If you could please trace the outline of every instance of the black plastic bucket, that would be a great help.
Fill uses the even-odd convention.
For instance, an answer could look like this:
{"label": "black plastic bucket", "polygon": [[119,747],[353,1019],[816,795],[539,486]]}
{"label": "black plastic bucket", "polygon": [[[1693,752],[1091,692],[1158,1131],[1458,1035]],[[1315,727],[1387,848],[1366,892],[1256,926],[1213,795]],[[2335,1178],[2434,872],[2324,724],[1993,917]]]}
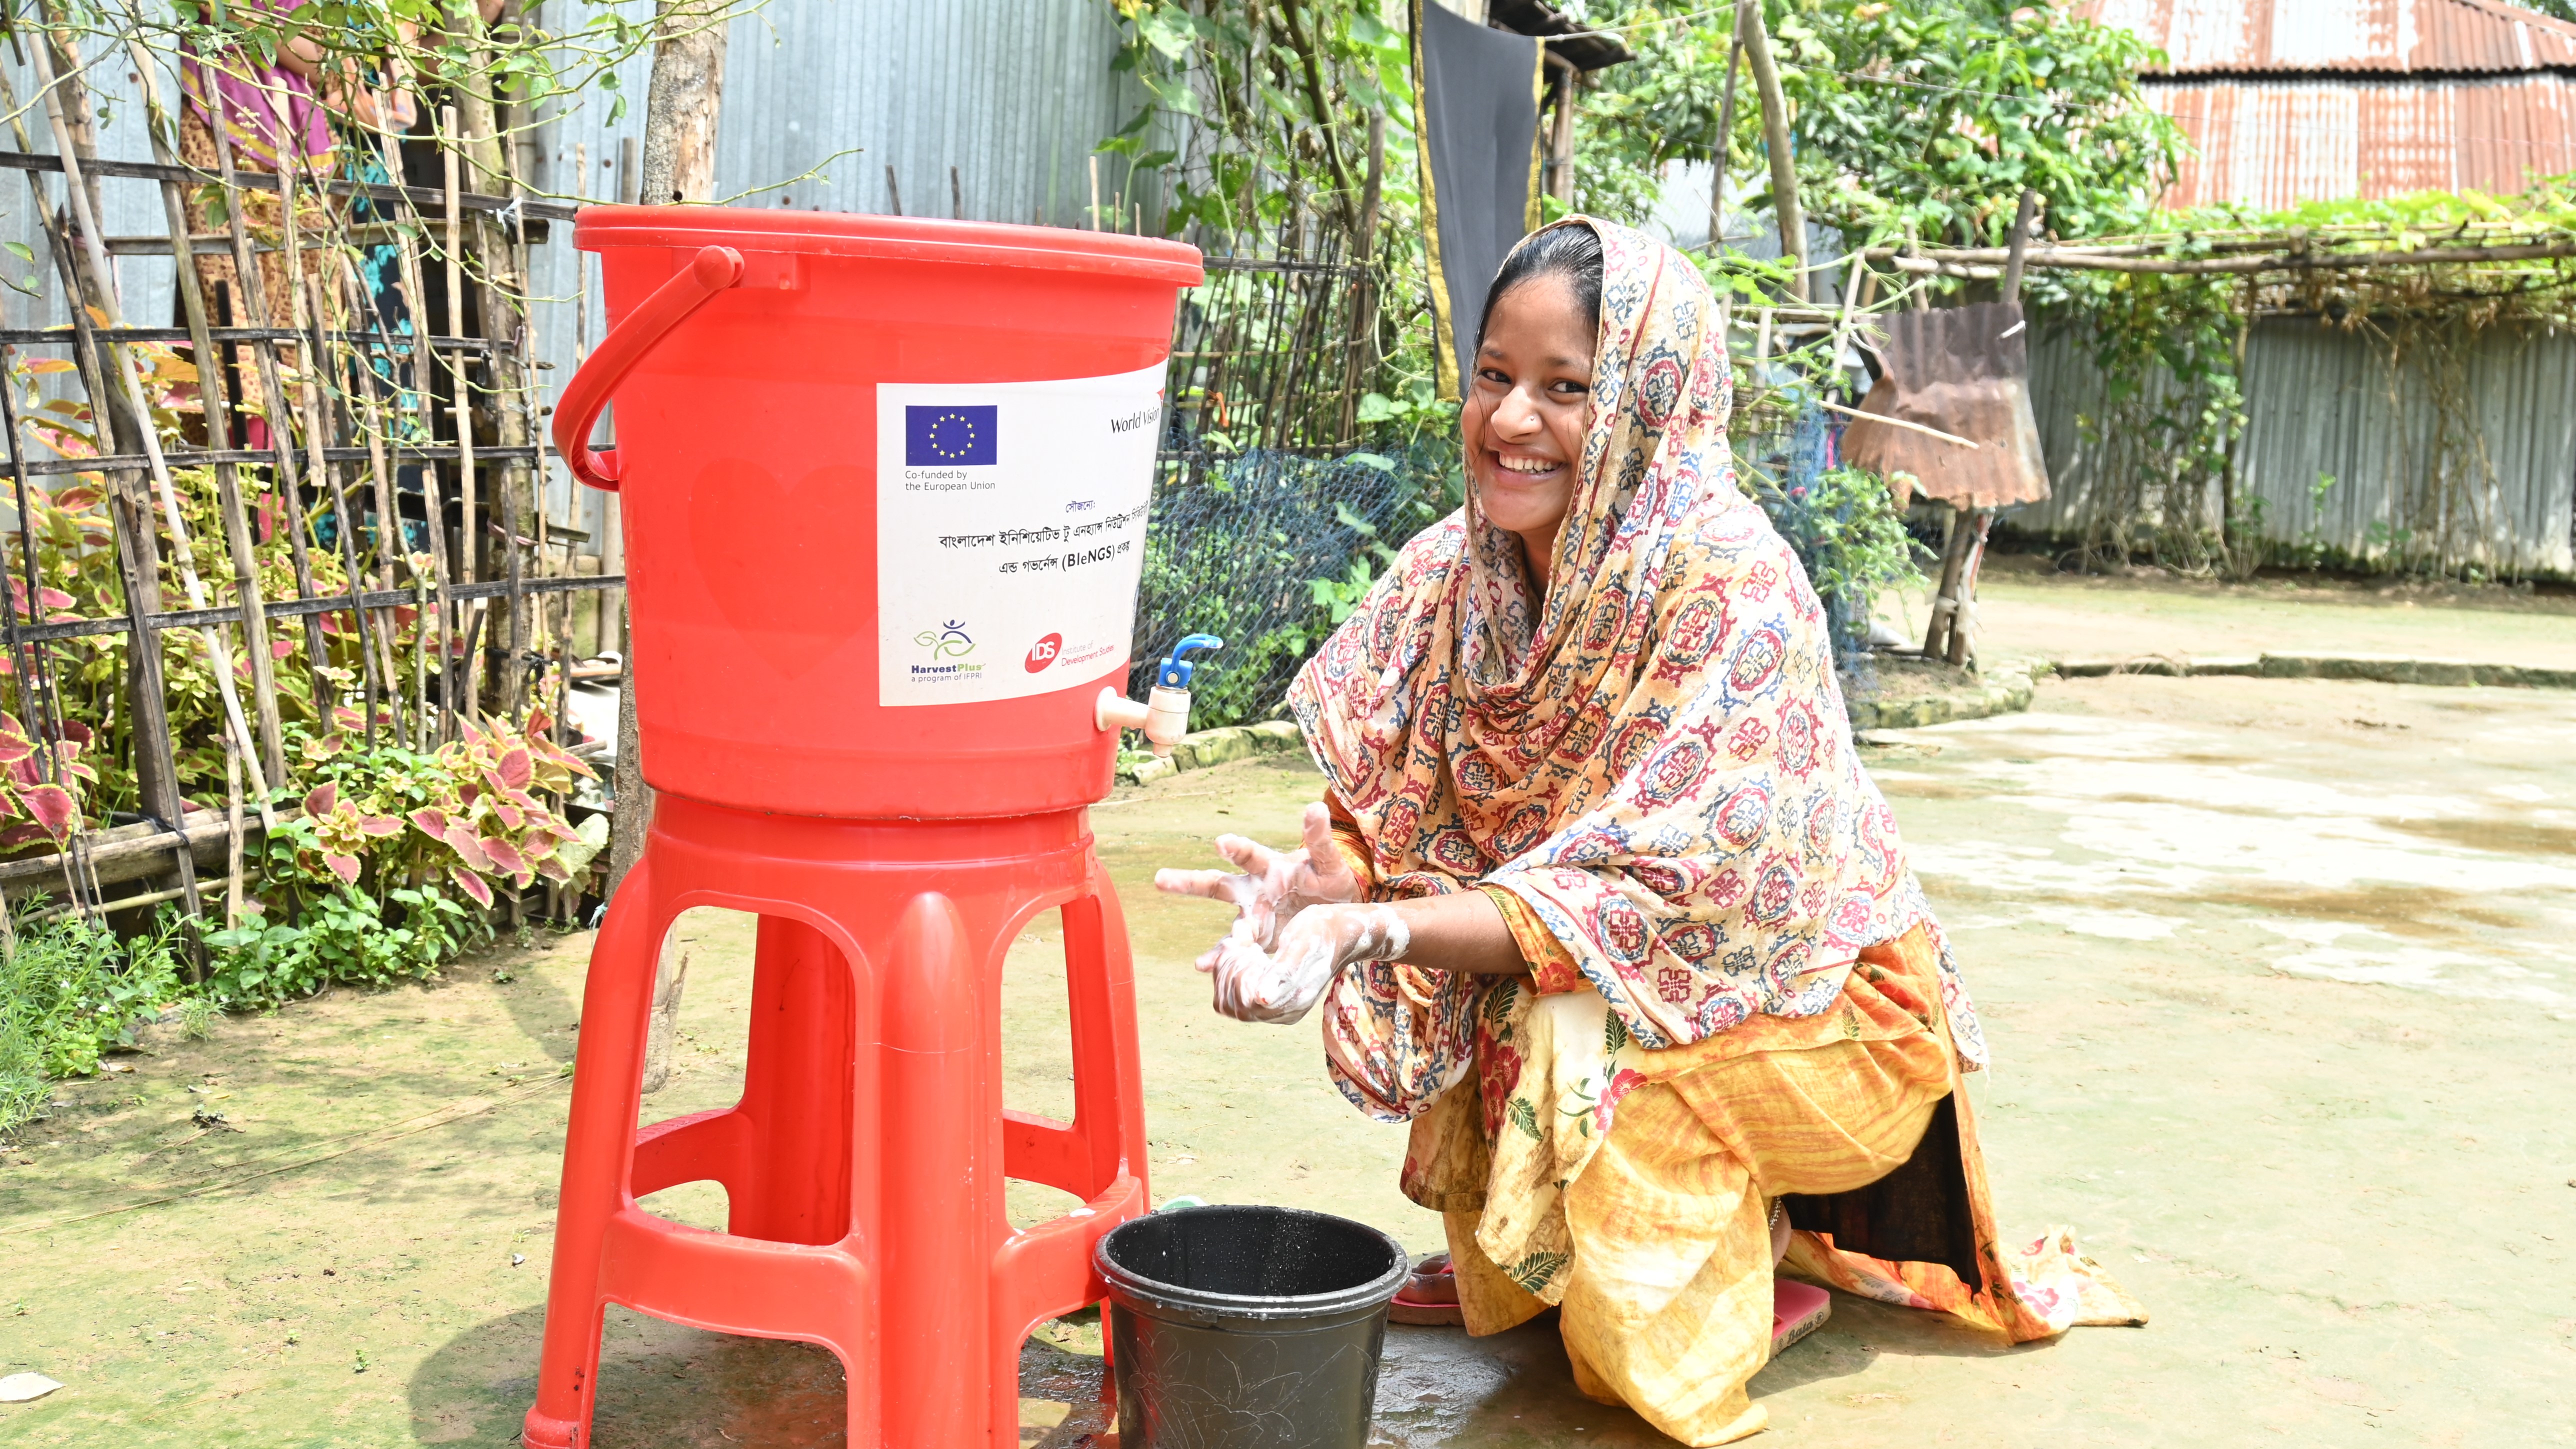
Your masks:
{"label": "black plastic bucket", "polygon": [[1154,1214],[1125,1223],[1100,1239],[1094,1255],[1110,1294],[1109,1334],[1117,1389],[1121,1449],[1362,1449],[1367,1444],[1389,1302],[1409,1275],[1410,1257],[1396,1240],[1364,1224],[1317,1212],[1249,1205],[1200,1207]]}

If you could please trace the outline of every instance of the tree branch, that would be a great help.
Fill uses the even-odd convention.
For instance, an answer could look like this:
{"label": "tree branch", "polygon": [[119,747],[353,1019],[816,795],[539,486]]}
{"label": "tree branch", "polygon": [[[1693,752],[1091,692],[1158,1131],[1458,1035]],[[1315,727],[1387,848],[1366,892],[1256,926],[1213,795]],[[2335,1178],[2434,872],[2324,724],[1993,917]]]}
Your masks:
{"label": "tree branch", "polygon": [[1336,206],[1349,233],[1356,238],[1360,223],[1354,205],[1354,188],[1348,167],[1341,156],[1323,86],[1318,56],[1306,29],[1297,0],[1282,0],[1281,17],[1300,62],[1305,85],[1336,187]]}

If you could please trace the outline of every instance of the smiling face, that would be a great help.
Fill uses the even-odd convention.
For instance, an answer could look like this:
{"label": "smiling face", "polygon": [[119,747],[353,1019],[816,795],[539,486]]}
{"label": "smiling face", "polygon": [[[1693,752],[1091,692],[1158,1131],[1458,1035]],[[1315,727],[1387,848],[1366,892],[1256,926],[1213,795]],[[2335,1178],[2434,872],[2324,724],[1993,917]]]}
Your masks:
{"label": "smiling face", "polygon": [[1532,583],[1543,593],[1576,479],[1588,417],[1596,325],[1564,277],[1543,273],[1519,284],[1495,300],[1476,362],[1476,373],[1462,408],[1462,439],[1478,505],[1488,521],[1520,536]]}

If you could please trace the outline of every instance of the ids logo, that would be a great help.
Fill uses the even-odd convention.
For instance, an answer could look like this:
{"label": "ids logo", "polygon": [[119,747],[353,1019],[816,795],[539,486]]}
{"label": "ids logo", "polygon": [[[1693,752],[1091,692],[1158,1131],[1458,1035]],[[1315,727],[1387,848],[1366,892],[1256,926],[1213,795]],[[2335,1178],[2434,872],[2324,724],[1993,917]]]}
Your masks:
{"label": "ids logo", "polygon": [[1062,650],[1063,641],[1060,633],[1049,633],[1037,641],[1030,649],[1024,661],[1025,670],[1032,674],[1042,672],[1054,663]]}
{"label": "ids logo", "polygon": [[948,621],[936,630],[926,630],[916,635],[915,644],[929,650],[933,658],[942,660],[963,658],[973,652],[976,643],[965,632],[961,621]]}

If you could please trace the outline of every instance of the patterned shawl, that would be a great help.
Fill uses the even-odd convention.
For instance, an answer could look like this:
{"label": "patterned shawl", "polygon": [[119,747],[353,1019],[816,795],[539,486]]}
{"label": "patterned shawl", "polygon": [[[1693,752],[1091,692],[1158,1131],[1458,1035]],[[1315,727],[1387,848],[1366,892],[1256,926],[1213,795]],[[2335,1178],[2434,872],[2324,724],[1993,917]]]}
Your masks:
{"label": "patterned shawl", "polygon": [[[1484,521],[1475,501],[1409,542],[1374,591],[1299,674],[1289,698],[1316,760],[1368,843],[1383,895],[1397,899],[1493,884],[1525,901],[1617,1019],[1612,1035],[1643,1054],[1720,1035],[1758,1015],[1811,1016],[1832,1005],[1860,948],[1896,938],[1927,918],[1888,808],[1853,752],[1821,605],[1796,557],[1736,484],[1725,430],[1732,394],[1715,307],[1699,272],[1674,249],[1624,226],[1576,217],[1600,236],[1606,261],[1589,414],[1575,486],[1542,603],[1529,597],[1518,537]],[[1412,1117],[1465,1074],[1481,992],[1380,965],[1340,996],[1429,1048],[1358,1081],[1335,1064],[1344,1091],[1378,1116]],[[1984,1056],[1964,993],[1944,971],[1959,1048],[1972,1063]]]}

